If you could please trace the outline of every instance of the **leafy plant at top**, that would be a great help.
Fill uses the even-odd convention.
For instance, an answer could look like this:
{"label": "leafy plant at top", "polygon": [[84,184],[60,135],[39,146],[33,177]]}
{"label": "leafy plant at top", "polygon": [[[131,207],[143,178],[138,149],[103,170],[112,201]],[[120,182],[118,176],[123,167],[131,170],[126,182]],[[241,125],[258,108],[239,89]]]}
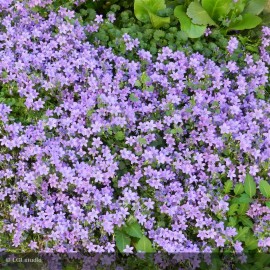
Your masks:
{"label": "leafy plant at top", "polygon": [[240,0],[237,2],[230,0],[206,0],[198,1],[196,0],[191,2],[188,6],[180,5],[175,8],[174,14],[179,20],[181,25],[181,29],[187,33],[190,38],[196,38],[203,35],[207,25],[221,27],[226,31],[252,29],[259,25],[263,20],[258,16],[263,10],[267,0]]}
{"label": "leafy plant at top", "polygon": [[202,0],[202,6],[213,20],[217,21],[222,17],[224,17],[228,14],[230,10],[230,6],[232,2],[231,0]]}
{"label": "leafy plant at top", "polygon": [[203,35],[206,29],[206,25],[198,25],[193,23],[191,19],[186,15],[185,8],[183,5],[180,5],[176,7],[174,11],[174,16],[178,18],[180,22],[181,26],[181,29],[188,34],[188,37],[193,38],[197,38]]}
{"label": "leafy plant at top", "polygon": [[187,15],[192,19],[192,23],[200,25],[216,25],[215,21],[211,18],[205,9],[201,6],[199,2],[193,1],[189,6],[187,10]]}
{"label": "leafy plant at top", "polygon": [[168,17],[162,17],[156,14],[160,11],[166,9],[166,7],[165,0],[135,0],[134,5],[134,12],[137,19],[145,23],[151,21],[153,27],[158,28],[164,25],[165,24],[170,23],[170,18]]}

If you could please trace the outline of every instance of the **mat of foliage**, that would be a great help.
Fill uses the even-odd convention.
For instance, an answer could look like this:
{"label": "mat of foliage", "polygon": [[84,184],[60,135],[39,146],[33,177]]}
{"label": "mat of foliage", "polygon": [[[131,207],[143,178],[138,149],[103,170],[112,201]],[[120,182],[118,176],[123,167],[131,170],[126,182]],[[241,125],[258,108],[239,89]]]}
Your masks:
{"label": "mat of foliage", "polygon": [[[0,5],[2,13],[0,40],[1,103],[0,108],[1,149],[0,162],[1,247],[9,250],[59,252],[83,251],[88,252],[113,252],[117,249],[123,253],[165,251],[171,253],[184,253],[223,251],[238,253],[245,251],[268,252],[270,245],[270,188],[269,181],[270,133],[270,104],[262,98],[268,82],[270,28],[263,27],[260,58],[255,59],[250,54],[235,55],[240,42],[234,37],[230,39],[222,61],[215,62],[198,53],[190,54],[164,47],[154,61],[150,52],[141,49],[138,41],[126,34],[121,37],[127,51],[133,51],[134,61],[114,54],[111,49],[90,44],[86,37],[94,31],[92,27],[83,26],[75,19],[73,11],[62,8],[57,13],[51,12],[46,19],[20,2],[2,1]],[[96,28],[102,22],[101,17],[96,16]],[[243,59],[241,65],[234,61],[235,57]],[[245,254],[239,259],[245,262]]]}

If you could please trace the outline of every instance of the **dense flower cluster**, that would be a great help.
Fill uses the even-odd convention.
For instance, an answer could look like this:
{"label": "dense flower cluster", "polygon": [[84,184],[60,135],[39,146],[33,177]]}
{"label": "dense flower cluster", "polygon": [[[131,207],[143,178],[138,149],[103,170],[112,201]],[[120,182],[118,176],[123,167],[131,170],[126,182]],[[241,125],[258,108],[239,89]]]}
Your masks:
{"label": "dense flower cluster", "polygon": [[[0,105],[1,133],[0,177],[1,181],[0,200],[9,204],[9,208],[4,210],[5,220],[4,231],[12,235],[15,248],[26,242],[31,249],[62,252],[84,250],[91,252],[113,252],[115,248],[113,233],[115,228],[123,225],[130,216],[134,216],[157,248],[170,252],[210,252],[215,248],[231,247],[237,252],[241,252],[241,242],[234,239],[237,234],[236,229],[227,225],[226,213],[229,208],[228,197],[222,193],[223,183],[230,178],[235,183],[242,182],[249,172],[257,181],[270,174],[262,165],[270,160],[270,103],[256,98],[257,91],[264,88],[268,79],[268,70],[264,59],[256,61],[249,55],[245,55],[246,67],[240,67],[231,59],[219,65],[199,54],[186,55],[181,51],[174,52],[166,47],[159,54],[156,61],[152,62],[150,53],[143,50],[134,51],[138,44],[127,35],[123,37],[129,50],[133,49],[138,61],[129,61],[123,57],[114,55],[111,50],[103,47],[96,48],[87,42],[84,28],[74,18],[74,12],[63,9],[45,19],[18,4],[4,13],[1,23],[0,46],[0,60],[1,84],[16,82],[18,94],[25,99],[25,105],[29,110],[44,111],[43,117],[27,127],[11,119],[12,108],[4,104]],[[260,214],[265,215],[263,221],[257,221],[260,228],[269,229],[269,209],[255,202],[248,214],[254,219]],[[269,28],[264,28],[264,45],[269,44]],[[46,105],[49,99],[55,99],[55,108],[47,109]],[[269,247],[269,238],[259,243],[263,247]],[[236,42],[232,42],[229,50],[234,51]],[[127,246],[129,252],[133,249]]]}

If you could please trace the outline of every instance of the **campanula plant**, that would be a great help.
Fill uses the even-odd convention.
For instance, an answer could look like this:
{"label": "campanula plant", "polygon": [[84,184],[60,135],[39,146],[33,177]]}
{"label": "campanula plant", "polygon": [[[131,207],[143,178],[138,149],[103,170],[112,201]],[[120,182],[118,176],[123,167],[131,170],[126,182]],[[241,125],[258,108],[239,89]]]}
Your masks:
{"label": "campanula plant", "polygon": [[[270,251],[270,157],[270,103],[264,98],[269,82],[270,50],[270,27],[263,27],[257,53],[246,52],[237,36],[231,36],[217,58],[209,58],[187,47],[183,51],[164,46],[152,54],[147,47],[142,48],[139,39],[124,31],[116,32],[119,50],[104,46],[99,30],[106,26],[109,33],[117,16],[111,12],[107,17],[99,13],[88,23],[81,23],[81,19],[75,11],[64,7],[49,9],[46,16],[39,14],[33,7],[51,7],[52,1],[10,1],[0,2],[0,81],[1,85],[0,104],[0,214],[1,248],[11,252],[81,253],[85,254],[118,253],[122,258],[135,252],[181,254],[177,262],[183,267],[192,265],[193,269],[210,269],[211,255],[216,256],[214,266],[222,270],[220,254],[238,255],[236,260],[225,263],[237,269],[244,263],[248,270],[250,259],[246,254],[264,255]],[[151,22],[162,16],[159,11],[147,8],[142,16]],[[207,24],[219,24],[220,20],[208,10]],[[263,256],[258,267],[267,267],[269,256]],[[152,28],[154,39],[165,34]],[[89,269],[89,259],[83,267]],[[162,261],[164,269],[170,265]],[[200,258],[193,254],[203,254]]]}

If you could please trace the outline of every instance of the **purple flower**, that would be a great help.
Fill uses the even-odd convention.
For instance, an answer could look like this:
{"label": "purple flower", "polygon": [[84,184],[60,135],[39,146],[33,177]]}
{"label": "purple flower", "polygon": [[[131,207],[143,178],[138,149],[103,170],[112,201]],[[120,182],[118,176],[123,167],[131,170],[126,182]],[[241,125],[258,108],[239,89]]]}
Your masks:
{"label": "purple flower", "polygon": [[237,38],[235,37],[231,37],[228,43],[227,48],[227,49],[231,55],[238,47],[239,43],[239,42]]}

